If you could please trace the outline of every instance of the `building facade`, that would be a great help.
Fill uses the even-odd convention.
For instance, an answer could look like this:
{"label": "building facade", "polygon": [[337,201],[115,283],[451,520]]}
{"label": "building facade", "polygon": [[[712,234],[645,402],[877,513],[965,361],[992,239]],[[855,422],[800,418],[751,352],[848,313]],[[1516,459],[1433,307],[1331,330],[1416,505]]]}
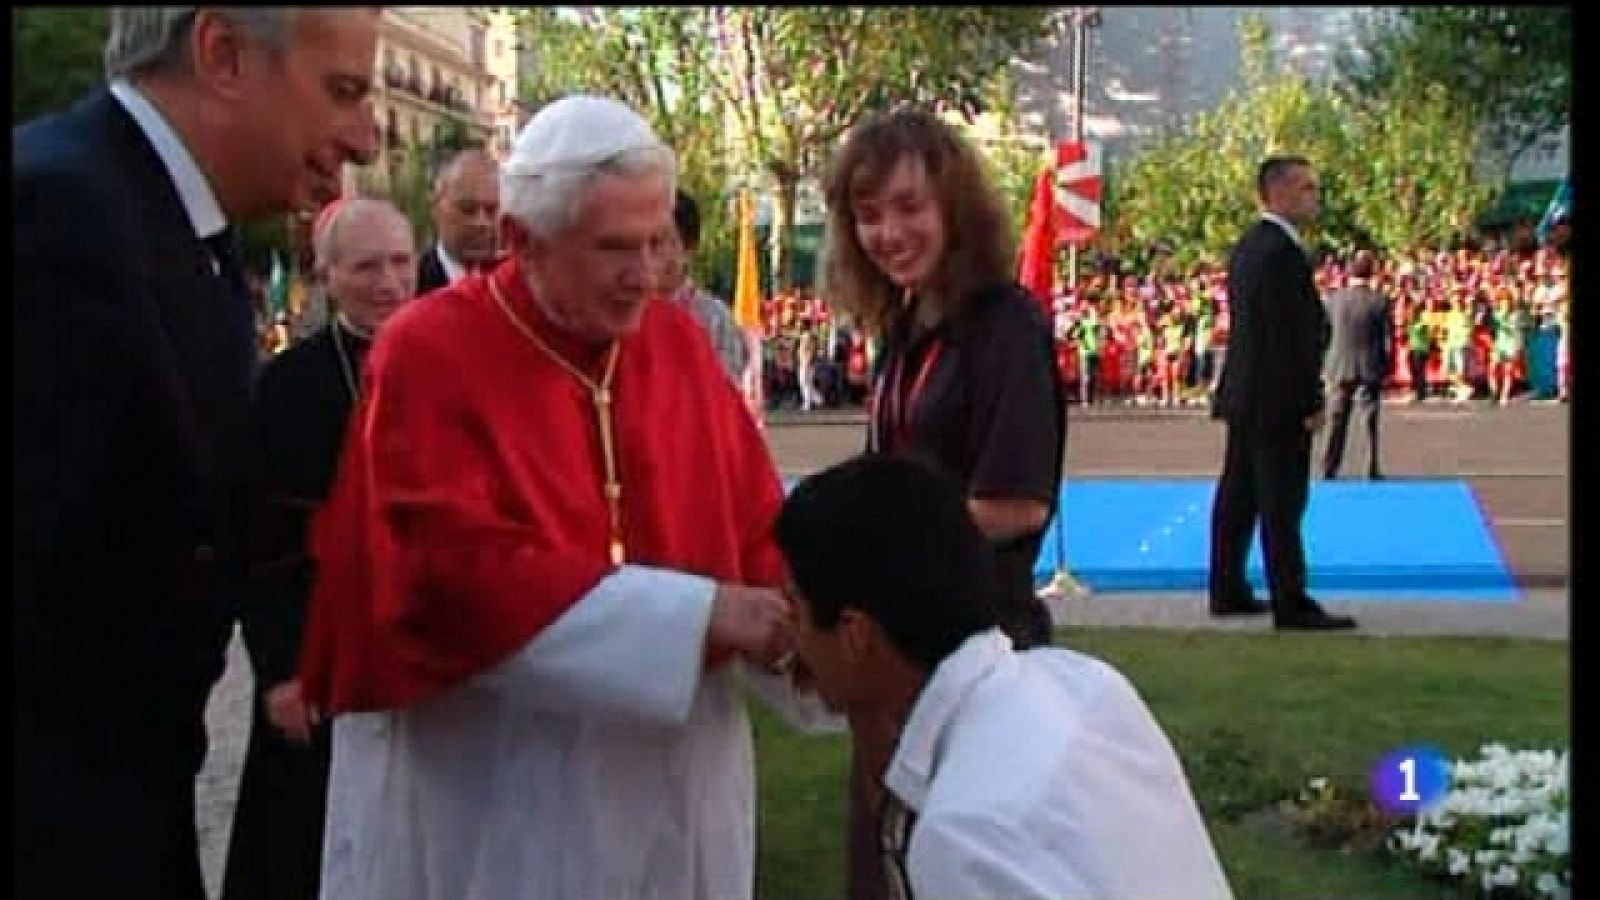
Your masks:
{"label": "building facade", "polygon": [[[361,175],[370,184],[387,185],[408,149],[437,141],[455,129],[469,142],[485,146],[498,157],[506,154],[517,123],[518,62],[513,14],[493,7],[389,7],[384,10],[375,62],[373,105],[382,151],[378,160]],[[357,173],[349,171],[346,180],[354,183]]]}

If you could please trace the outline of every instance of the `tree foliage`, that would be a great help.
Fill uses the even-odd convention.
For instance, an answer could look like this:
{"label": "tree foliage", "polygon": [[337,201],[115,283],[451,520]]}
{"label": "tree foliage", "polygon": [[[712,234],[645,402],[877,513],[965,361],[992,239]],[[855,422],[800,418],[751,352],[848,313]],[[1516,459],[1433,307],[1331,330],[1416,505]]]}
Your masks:
{"label": "tree foliage", "polygon": [[47,112],[66,107],[103,81],[103,50],[109,30],[109,7],[21,7],[12,10],[13,84],[13,122],[19,124]]}
{"label": "tree foliage", "polygon": [[1399,93],[1415,98],[1442,90],[1449,104],[1463,111],[1480,131],[1490,158],[1508,172],[1518,156],[1541,136],[1570,122],[1571,98],[1571,7],[1562,6],[1407,7],[1375,11],[1364,18],[1357,49],[1342,53],[1338,65],[1354,97],[1377,104]]}
{"label": "tree foliage", "polygon": [[1473,172],[1473,127],[1471,117],[1438,89],[1398,91],[1381,101],[1359,102],[1332,87],[1313,85],[1292,72],[1278,73],[1271,55],[1271,36],[1263,19],[1249,16],[1241,26],[1243,84],[1213,110],[1192,117],[1180,131],[1161,139],[1116,171],[1117,189],[1109,233],[1123,241],[1130,257],[1168,253],[1179,267],[1199,262],[1221,263],[1235,240],[1259,212],[1254,183],[1257,164],[1271,154],[1299,154],[1313,161],[1322,187],[1322,208],[1316,223],[1307,229],[1307,238],[1335,251],[1365,244],[1393,248],[1441,244],[1469,230],[1472,218],[1491,198]]}
{"label": "tree foliage", "polygon": [[679,186],[695,199],[701,214],[701,244],[693,268],[702,284],[720,283],[732,259],[731,171],[724,116],[714,101],[703,61],[709,56],[709,37],[699,9],[661,7],[633,8],[599,7],[565,8],[535,7],[520,11],[519,29],[535,60],[521,86],[524,99],[536,108],[571,93],[592,92],[614,97],[640,111],[679,158]]}
{"label": "tree foliage", "polygon": [[[680,155],[683,181],[697,190],[703,211],[727,212],[726,192],[739,184],[770,191],[775,204],[771,267],[781,288],[790,284],[790,252],[799,187],[821,175],[826,159],[849,127],[871,112],[910,102],[974,115],[982,109],[984,85],[1008,60],[1045,32],[1048,7],[934,9],[911,7],[777,7],[585,8],[528,11],[524,16],[525,37],[538,60],[525,90],[536,103],[572,90],[601,90],[643,110]],[[704,254],[725,252],[707,215]]]}

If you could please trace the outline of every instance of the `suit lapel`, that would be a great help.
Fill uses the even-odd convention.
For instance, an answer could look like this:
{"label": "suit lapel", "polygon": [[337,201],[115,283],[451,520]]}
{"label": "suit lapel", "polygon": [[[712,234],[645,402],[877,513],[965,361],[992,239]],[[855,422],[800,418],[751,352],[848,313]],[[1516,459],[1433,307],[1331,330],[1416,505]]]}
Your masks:
{"label": "suit lapel", "polygon": [[110,95],[103,93],[97,113],[105,117],[113,143],[112,156],[123,168],[131,197],[146,227],[142,246],[130,249],[143,268],[142,295],[156,350],[156,368],[199,472],[203,496],[214,496],[215,489],[227,478],[227,462],[245,418],[251,359],[240,359],[234,306],[238,304],[226,280],[214,272],[211,252],[193,232],[189,217],[160,158],[136,124]]}

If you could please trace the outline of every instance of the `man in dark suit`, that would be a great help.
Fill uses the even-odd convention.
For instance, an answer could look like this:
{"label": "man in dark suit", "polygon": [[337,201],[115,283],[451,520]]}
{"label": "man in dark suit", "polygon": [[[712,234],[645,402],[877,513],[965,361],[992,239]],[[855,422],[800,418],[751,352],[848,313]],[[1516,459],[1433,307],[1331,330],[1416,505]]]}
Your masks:
{"label": "man in dark suit", "polygon": [[1330,386],[1331,428],[1323,460],[1323,475],[1328,479],[1336,479],[1342,460],[1353,405],[1359,403],[1368,438],[1369,455],[1368,476],[1375,481],[1383,478],[1379,450],[1379,416],[1383,384],[1389,373],[1392,335],[1392,301],[1370,285],[1376,262],[1370,250],[1359,250],[1352,261],[1350,284],[1329,293],[1324,300],[1332,331],[1323,371],[1324,382]]}
{"label": "man in dark suit", "polygon": [[243,557],[239,460],[244,450],[255,338],[247,288],[230,245],[234,221],[323,203],[336,194],[342,164],[371,154],[375,131],[367,98],[379,23],[376,9],[114,8],[105,58],[109,84],[68,111],[25,124],[13,133],[15,578],[14,885],[18,897],[204,898],[195,834],[194,781],[206,751],[203,711],[231,629],[228,589]]}
{"label": "man in dark suit", "polygon": [[1227,421],[1225,460],[1213,507],[1209,605],[1213,615],[1260,614],[1268,609],[1255,601],[1246,579],[1248,549],[1259,518],[1274,625],[1283,630],[1352,628],[1354,620],[1328,614],[1308,595],[1301,526],[1308,499],[1311,438],[1323,423],[1324,403],[1320,379],[1327,324],[1306,252],[1296,228],[1314,220],[1318,210],[1318,188],[1310,163],[1304,157],[1271,157],[1260,166],[1256,183],[1264,214],[1236,244],[1227,266],[1231,324],[1227,357],[1218,390],[1216,413]]}
{"label": "man in dark suit", "polygon": [[421,255],[418,262],[417,293],[427,294],[472,272],[489,268],[498,260],[497,237],[499,205],[498,165],[495,160],[481,149],[469,148],[456,155],[441,168],[435,180],[431,211],[437,241]]}

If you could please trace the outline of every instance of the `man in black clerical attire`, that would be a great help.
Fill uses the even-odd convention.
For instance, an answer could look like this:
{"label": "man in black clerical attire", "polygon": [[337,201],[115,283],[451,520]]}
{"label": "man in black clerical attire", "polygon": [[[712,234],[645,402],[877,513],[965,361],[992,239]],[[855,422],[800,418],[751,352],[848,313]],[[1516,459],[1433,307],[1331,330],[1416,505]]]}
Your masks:
{"label": "man in black clerical attire", "polygon": [[229,849],[223,895],[226,900],[317,898],[330,749],[328,726],[302,700],[296,673],[305,608],[314,573],[305,549],[311,517],[327,495],[337,465],[347,422],[360,388],[361,366],[375,330],[415,294],[416,263],[413,234],[406,218],[387,202],[361,197],[345,201],[328,213],[315,238],[318,274],[325,279],[333,313],[327,326],[274,358],[259,375],[254,402],[255,443],[251,464],[252,533],[250,571],[240,614],[256,682],[253,722]]}

